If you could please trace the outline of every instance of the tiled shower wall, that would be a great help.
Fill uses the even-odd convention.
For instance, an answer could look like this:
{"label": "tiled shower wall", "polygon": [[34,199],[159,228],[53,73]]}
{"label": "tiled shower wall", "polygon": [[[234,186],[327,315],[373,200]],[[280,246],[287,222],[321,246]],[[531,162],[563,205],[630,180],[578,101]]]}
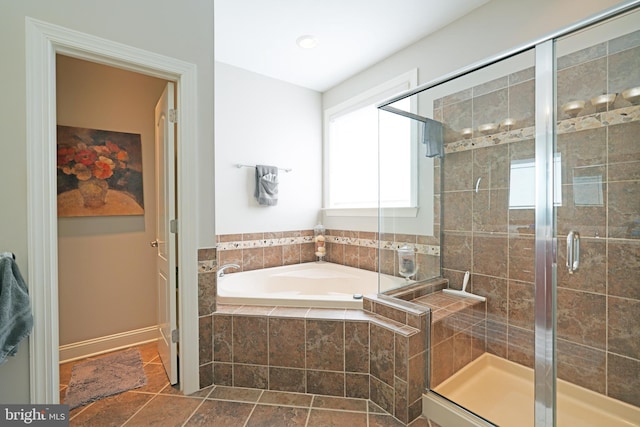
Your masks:
{"label": "tiled shower wall", "polygon": [[[562,203],[557,209],[558,249],[557,331],[558,337],[558,377],[640,407],[640,285],[640,141],[640,107],[622,98],[620,94],[625,89],[640,86],[640,33],[637,32],[558,59],[558,106],[575,99],[585,100],[585,108],[575,118],[558,111],[557,150],[562,153]],[[513,160],[534,159],[534,90],[533,69],[527,69],[435,101],[435,118],[446,124],[443,195],[443,275],[459,288],[464,271],[471,270],[473,292],[487,297],[486,351],[530,367],[534,364],[534,209],[509,209],[510,165]],[[580,272],[571,275],[565,270],[566,236],[570,230],[580,231]],[[461,129],[474,128],[485,123],[499,123],[507,117],[516,118],[516,124],[509,129],[500,128],[491,135],[474,134],[464,139]],[[614,103],[607,108],[597,108],[588,100],[603,93],[617,93]],[[584,204],[580,195],[595,196],[602,195],[602,203]],[[598,178],[596,186],[580,183],[583,176]],[[477,192],[474,186],[482,178]]]}

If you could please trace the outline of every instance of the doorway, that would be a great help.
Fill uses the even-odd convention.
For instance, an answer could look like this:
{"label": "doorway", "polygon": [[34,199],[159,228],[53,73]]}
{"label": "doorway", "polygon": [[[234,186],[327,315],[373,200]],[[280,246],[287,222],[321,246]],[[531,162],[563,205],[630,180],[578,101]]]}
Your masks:
{"label": "doorway", "polygon": [[[148,243],[156,239],[155,155],[153,109],[166,85],[166,80],[62,55],[56,55],[56,89],[58,152],[76,152],[85,146],[89,154],[108,152],[111,168],[109,173],[100,175],[107,188],[104,205],[88,208],[76,203],[79,191],[75,188],[81,181],[76,160],[68,155],[58,161],[58,254],[60,357],[61,362],[89,356],[157,338],[157,293],[155,281],[156,251]],[[108,148],[116,144],[117,153]],[[94,168],[99,157],[89,166]]]}
{"label": "doorway", "polygon": [[180,124],[177,134],[178,197],[176,201],[177,214],[178,243],[180,247],[178,280],[185,285],[179,289],[179,321],[181,328],[177,334],[181,347],[180,369],[181,375],[180,389],[187,395],[199,389],[198,368],[197,265],[196,224],[197,207],[195,194],[197,173],[193,167],[196,162],[195,142],[197,131],[196,107],[197,103],[196,67],[192,64],[71,30],[33,19],[26,18],[27,104],[27,139],[28,169],[29,279],[34,316],[34,327],[30,348],[31,403],[55,403],[59,401],[58,342],[58,270],[55,150],[56,132],[55,54],[62,54],[174,81],[180,96],[176,102]]}

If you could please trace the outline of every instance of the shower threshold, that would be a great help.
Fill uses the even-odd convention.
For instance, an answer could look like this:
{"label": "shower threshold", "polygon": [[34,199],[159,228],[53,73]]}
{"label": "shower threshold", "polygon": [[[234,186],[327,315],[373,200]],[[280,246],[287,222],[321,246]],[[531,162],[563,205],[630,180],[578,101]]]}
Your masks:
{"label": "shower threshold", "polygon": [[[466,413],[446,399],[453,401],[472,412],[502,427],[516,426],[521,427],[534,426],[534,370],[499,357],[485,353],[434,389],[438,394],[431,392],[424,395],[423,402],[424,414],[428,414],[430,419],[442,425],[479,426],[491,425],[478,418]],[[557,380],[557,426],[602,427],[626,427],[637,426],[640,419],[640,408],[625,403],[562,380]]]}

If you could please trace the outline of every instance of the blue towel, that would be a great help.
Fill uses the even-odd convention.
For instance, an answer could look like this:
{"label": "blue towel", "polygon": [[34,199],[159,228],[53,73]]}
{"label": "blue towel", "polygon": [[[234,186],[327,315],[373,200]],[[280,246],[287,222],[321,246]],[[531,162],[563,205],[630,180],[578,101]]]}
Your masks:
{"label": "blue towel", "polygon": [[423,129],[423,136],[422,141],[426,146],[426,157],[438,157],[442,158],[444,156],[443,137],[443,127],[441,122],[425,118]]}
{"label": "blue towel", "polygon": [[256,183],[254,195],[259,205],[266,206],[273,206],[277,205],[278,199],[278,168],[274,166],[261,165],[257,165],[255,169]]}
{"label": "blue towel", "polygon": [[6,362],[6,357],[16,355],[18,345],[22,339],[28,336],[33,326],[33,321],[30,302],[27,287],[13,258],[12,254],[3,252],[0,256],[0,365]]}

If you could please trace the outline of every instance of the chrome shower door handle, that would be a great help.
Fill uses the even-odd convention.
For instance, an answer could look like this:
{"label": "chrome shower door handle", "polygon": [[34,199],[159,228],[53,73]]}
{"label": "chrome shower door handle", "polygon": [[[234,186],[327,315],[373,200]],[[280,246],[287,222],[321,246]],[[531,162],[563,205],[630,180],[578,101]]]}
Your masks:
{"label": "chrome shower door handle", "polygon": [[566,266],[570,275],[577,271],[579,266],[580,244],[580,234],[576,231],[570,231],[567,237],[567,245]]}

